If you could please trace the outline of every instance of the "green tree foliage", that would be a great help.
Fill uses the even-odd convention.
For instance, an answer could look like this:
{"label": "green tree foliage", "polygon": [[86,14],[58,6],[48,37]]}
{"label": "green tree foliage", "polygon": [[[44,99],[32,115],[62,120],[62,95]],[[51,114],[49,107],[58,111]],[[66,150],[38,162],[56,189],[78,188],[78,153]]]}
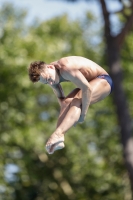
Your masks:
{"label": "green tree foliage", "polygon": [[[65,143],[66,145],[65,149],[58,151],[53,155],[47,155],[45,149],[45,143],[48,137],[55,130],[59,109],[59,105],[50,87],[39,84],[33,84],[29,81],[27,73],[27,67],[31,61],[38,60],[42,60],[49,62],[56,60],[63,56],[76,55],[85,56],[99,63],[103,63],[102,57],[102,44],[97,45],[92,43],[86,35],[86,30],[83,23],[69,21],[66,15],[44,22],[39,22],[34,26],[26,26],[25,21],[26,12],[14,9],[12,5],[5,5],[0,11],[0,18],[1,22],[0,33],[0,96],[0,170],[0,200],[60,200],[64,199],[84,200],[88,199],[93,200],[105,199],[112,200],[116,199],[126,200],[130,199],[129,184],[126,172],[123,163],[121,152],[121,147],[119,141],[119,126],[118,128],[114,107],[110,96],[100,103],[91,106],[85,123],[72,128],[67,134]],[[68,83],[63,85],[66,94],[71,91],[74,85]],[[91,21],[95,19],[88,13],[86,20],[91,30]],[[127,85],[132,83],[127,77]]]}

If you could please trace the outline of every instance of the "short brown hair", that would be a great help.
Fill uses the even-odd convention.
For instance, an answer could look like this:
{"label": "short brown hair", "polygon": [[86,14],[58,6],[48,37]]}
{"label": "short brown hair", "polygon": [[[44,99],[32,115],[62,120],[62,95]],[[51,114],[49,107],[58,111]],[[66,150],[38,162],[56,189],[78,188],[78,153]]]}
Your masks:
{"label": "short brown hair", "polygon": [[33,82],[38,82],[40,78],[40,74],[43,70],[45,67],[46,63],[42,61],[34,61],[36,62],[32,62],[29,67],[28,71],[30,80]]}

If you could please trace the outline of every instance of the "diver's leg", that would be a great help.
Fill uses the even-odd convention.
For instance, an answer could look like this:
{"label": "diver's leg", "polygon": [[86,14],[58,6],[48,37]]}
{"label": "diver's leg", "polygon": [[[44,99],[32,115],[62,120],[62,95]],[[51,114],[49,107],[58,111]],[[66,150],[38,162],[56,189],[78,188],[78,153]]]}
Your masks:
{"label": "diver's leg", "polygon": [[[81,112],[81,106],[82,94],[81,90],[79,90],[74,97],[71,102],[68,108],[64,114],[59,118],[58,125],[56,129],[49,139],[46,145],[46,150],[47,148],[48,153],[52,153],[56,150],[55,146],[59,143],[64,142],[64,133],[72,127],[78,120],[80,116]],[[111,90],[110,86],[106,80],[97,78],[97,79],[92,80],[90,83],[92,90],[91,100],[90,104],[93,104],[99,101],[100,101],[110,94],[110,90]],[[54,149],[55,147],[55,150]]]}

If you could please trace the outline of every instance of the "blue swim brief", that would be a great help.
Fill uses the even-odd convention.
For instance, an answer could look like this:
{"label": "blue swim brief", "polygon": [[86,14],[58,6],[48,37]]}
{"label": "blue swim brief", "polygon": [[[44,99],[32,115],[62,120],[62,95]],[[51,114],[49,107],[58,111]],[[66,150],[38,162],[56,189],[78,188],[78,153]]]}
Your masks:
{"label": "blue swim brief", "polygon": [[109,83],[111,88],[111,92],[110,93],[112,92],[113,88],[113,82],[110,76],[108,75],[106,75],[102,74],[104,75],[100,75],[96,78],[99,78],[106,79],[108,83]]}

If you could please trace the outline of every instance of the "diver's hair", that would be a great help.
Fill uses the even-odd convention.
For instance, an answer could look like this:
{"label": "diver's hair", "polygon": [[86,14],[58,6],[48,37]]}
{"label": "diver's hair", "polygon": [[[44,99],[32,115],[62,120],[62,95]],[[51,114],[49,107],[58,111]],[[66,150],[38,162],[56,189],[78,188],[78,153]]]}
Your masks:
{"label": "diver's hair", "polygon": [[29,79],[33,82],[38,82],[40,78],[40,74],[46,66],[46,63],[42,61],[34,61],[36,62],[32,62],[29,67],[28,70],[29,75]]}

